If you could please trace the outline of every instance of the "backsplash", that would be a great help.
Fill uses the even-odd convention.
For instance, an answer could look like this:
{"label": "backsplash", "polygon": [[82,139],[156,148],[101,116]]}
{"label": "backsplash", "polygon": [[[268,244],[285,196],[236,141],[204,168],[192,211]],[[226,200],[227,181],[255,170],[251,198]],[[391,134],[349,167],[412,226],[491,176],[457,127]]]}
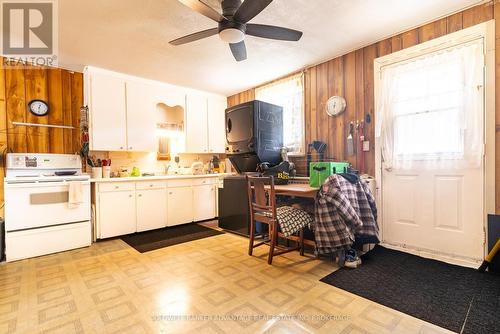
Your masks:
{"label": "backsplash", "polygon": [[[164,173],[166,165],[170,165],[172,170],[178,165],[173,161],[157,161],[157,152],[112,152],[92,151],[89,156],[94,156],[98,159],[111,159],[111,172],[118,172],[120,169],[125,168],[129,171],[131,171],[132,167],[138,167],[141,173],[154,173],[159,174]],[[179,162],[179,167],[184,167],[189,168],[193,162],[199,161],[206,165],[214,155],[213,154],[179,154],[180,161]],[[221,157],[220,155],[215,154],[215,157],[216,156]]]}

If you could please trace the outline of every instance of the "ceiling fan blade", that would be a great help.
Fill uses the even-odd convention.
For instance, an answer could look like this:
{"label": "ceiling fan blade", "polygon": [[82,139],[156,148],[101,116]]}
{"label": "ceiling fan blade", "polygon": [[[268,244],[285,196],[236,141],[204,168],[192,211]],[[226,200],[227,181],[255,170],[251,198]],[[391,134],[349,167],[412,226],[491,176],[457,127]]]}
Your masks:
{"label": "ceiling fan blade", "polygon": [[179,0],[180,2],[189,7],[193,10],[207,17],[212,19],[217,22],[220,22],[226,18],[214,9],[206,4],[198,0]]}
{"label": "ceiling fan blade", "polygon": [[239,62],[247,59],[247,53],[245,43],[246,42],[242,41],[241,42],[233,44],[229,44],[231,51],[235,59]]}
{"label": "ceiling fan blade", "polygon": [[233,19],[241,23],[246,23],[248,22],[266,8],[273,0],[248,0],[243,2],[234,15]]}
{"label": "ceiling fan blade", "polygon": [[169,43],[173,45],[180,45],[188,43],[202,39],[208,37],[218,34],[218,28],[214,28],[210,29],[194,33],[171,41]]}
{"label": "ceiling fan blade", "polygon": [[258,37],[278,40],[291,41],[296,41],[300,40],[303,34],[302,32],[296,30],[280,27],[267,25],[255,24],[246,24],[246,34]]}

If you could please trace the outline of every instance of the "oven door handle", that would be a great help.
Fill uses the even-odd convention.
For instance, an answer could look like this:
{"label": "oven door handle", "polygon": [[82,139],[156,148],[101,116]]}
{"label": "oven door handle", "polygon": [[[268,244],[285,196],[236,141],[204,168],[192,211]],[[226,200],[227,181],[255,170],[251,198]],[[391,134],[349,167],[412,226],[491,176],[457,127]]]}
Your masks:
{"label": "oven door handle", "polygon": [[65,186],[69,186],[70,183],[75,182],[79,182],[84,186],[90,185],[90,181],[75,180],[73,181],[65,181],[61,182],[61,181],[54,182],[50,181],[34,182],[19,182],[11,183],[7,182],[5,185],[5,188],[35,188],[52,187]]}

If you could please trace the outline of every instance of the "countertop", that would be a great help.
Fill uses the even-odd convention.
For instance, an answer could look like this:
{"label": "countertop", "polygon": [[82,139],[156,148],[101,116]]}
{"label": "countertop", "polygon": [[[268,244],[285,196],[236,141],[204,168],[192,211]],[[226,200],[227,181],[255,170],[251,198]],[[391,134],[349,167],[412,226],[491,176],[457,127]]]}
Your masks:
{"label": "countertop", "polygon": [[227,173],[216,173],[214,174],[187,175],[181,175],[177,174],[173,175],[144,176],[138,177],[128,177],[108,178],[94,179],[90,179],[90,182],[95,183],[120,182],[126,182],[124,181],[132,182],[137,181],[160,180],[184,179],[207,178],[211,178],[229,176],[233,174]]}

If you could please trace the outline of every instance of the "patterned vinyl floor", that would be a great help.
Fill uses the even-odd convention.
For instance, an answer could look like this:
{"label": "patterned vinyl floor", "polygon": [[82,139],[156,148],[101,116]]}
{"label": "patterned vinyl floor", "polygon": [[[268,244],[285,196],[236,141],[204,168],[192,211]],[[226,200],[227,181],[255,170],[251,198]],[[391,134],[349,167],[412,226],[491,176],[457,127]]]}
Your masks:
{"label": "patterned vinyl floor", "polygon": [[225,234],[140,254],[119,239],[96,243],[87,248],[0,265],[0,333],[233,333],[445,333],[445,330],[317,281],[336,268],[334,262],[299,256],[296,252],[276,257],[272,266],[266,265],[267,248],[260,248],[252,258],[247,255],[248,240],[231,234]]}

